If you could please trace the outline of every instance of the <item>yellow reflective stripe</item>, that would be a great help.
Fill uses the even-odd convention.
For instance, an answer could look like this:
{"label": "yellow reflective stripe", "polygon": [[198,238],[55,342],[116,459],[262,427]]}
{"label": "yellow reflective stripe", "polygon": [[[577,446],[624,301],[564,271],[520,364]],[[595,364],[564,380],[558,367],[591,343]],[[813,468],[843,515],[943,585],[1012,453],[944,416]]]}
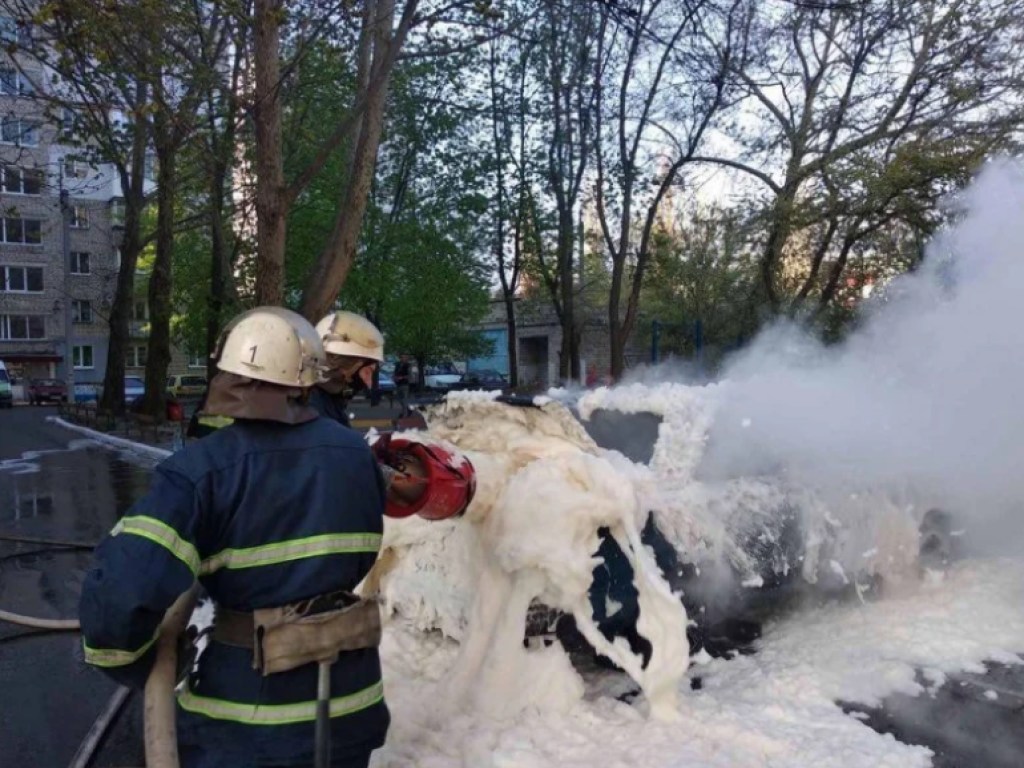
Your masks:
{"label": "yellow reflective stripe", "polygon": [[[225,720],[253,725],[282,725],[312,721],[316,719],[316,701],[310,701],[279,705],[253,704],[229,701],[201,696],[186,688],[178,697],[179,705],[188,712],[219,720]],[[383,682],[379,681],[365,689],[349,695],[330,699],[330,717],[334,718],[352,714],[384,700]]]}
{"label": "yellow reflective stripe", "polygon": [[123,666],[133,663],[143,656],[156,640],[159,633],[159,629],[149,641],[137,650],[129,651],[114,649],[102,649],[92,648],[83,639],[83,645],[85,661],[92,665],[102,667],[112,667]]}
{"label": "yellow reflective stripe", "polygon": [[198,418],[198,423],[204,426],[209,426],[217,429],[225,427],[233,424],[234,418],[212,415],[203,415]]}
{"label": "yellow reflective stripe", "polygon": [[117,523],[110,535],[129,534],[139,536],[147,539],[163,547],[187,566],[194,575],[198,573],[200,565],[200,557],[195,547],[188,541],[182,537],[171,527],[159,520],[146,516],[134,516],[123,518]]}
{"label": "yellow reflective stripe", "polygon": [[373,533],[350,533],[346,534],[327,534],[241,549],[226,549],[203,561],[200,567],[200,573],[206,575],[222,568],[240,569],[270,565],[313,557],[338,554],[369,553],[377,553],[380,549],[381,535]]}

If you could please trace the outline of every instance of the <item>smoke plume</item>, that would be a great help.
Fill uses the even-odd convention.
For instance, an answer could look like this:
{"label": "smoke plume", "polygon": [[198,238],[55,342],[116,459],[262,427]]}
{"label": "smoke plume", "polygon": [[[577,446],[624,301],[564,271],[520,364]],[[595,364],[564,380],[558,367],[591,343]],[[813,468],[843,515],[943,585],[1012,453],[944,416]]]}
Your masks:
{"label": "smoke plume", "polygon": [[1024,168],[1014,161],[990,162],[968,190],[953,201],[956,223],[933,239],[921,269],[889,286],[861,327],[842,344],[826,348],[793,326],[773,326],[728,366],[723,404],[715,421],[702,471],[713,477],[784,470],[796,481],[833,489],[884,488],[953,512],[974,542],[991,551],[1019,553],[1024,541],[1024,266]]}

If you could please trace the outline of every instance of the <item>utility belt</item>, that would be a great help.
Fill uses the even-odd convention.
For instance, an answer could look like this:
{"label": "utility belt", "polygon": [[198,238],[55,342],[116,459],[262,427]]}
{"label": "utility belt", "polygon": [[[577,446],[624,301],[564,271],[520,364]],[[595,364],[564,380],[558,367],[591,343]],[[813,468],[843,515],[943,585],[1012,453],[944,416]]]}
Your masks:
{"label": "utility belt", "polygon": [[226,645],[249,649],[253,651],[253,667],[264,676],[290,670],[310,663],[333,662],[340,652],[376,647],[380,644],[382,630],[379,605],[376,601],[363,599],[349,592],[339,591],[278,607],[259,609],[253,612],[239,612],[216,605],[212,640]]}

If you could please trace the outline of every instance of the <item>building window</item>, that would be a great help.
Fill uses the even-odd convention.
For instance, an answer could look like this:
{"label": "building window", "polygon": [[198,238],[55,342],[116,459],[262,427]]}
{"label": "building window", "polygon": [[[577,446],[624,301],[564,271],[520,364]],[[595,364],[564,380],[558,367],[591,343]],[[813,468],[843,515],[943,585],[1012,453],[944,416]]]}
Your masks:
{"label": "building window", "polygon": [[206,356],[202,354],[194,354],[190,353],[188,360],[188,368],[207,368],[207,363]]}
{"label": "building window", "polygon": [[35,340],[45,338],[45,321],[43,316],[37,315],[0,315],[0,340]]}
{"label": "building window", "polygon": [[93,316],[90,302],[87,300],[72,300],[73,322],[77,324],[88,324],[93,322]]}
{"label": "building window", "polygon": [[0,291],[11,293],[41,293],[43,289],[43,267],[6,266],[0,268]]}
{"label": "building window", "polygon": [[2,173],[2,192],[11,194],[39,195],[42,189],[43,177],[42,171],[35,169],[23,169],[15,167],[5,167]]}
{"label": "building window", "polygon": [[93,347],[90,345],[73,346],[73,366],[75,370],[86,369],[94,369]]}
{"label": "building window", "polygon": [[90,254],[87,252],[71,252],[70,257],[70,270],[71,274],[84,275],[90,274]]}
{"label": "building window", "polygon": [[30,26],[15,19],[9,16],[0,16],[0,41],[6,46],[17,45],[27,49],[31,44],[32,39]]}
{"label": "building window", "polygon": [[34,94],[34,89],[31,82],[21,73],[16,69],[12,67],[0,67],[0,95],[9,96],[26,96]]}
{"label": "building window", "polygon": [[89,212],[86,207],[78,205],[71,206],[71,220],[70,225],[72,228],[83,229],[89,227]]}
{"label": "building window", "polygon": [[89,166],[84,161],[68,157],[64,157],[62,165],[63,175],[65,179],[86,179],[89,174]]}
{"label": "building window", "polygon": [[0,142],[20,146],[33,147],[39,144],[39,122],[13,117],[4,117],[0,123]]}
{"label": "building window", "polygon": [[112,227],[123,227],[125,222],[125,213],[126,215],[125,202],[123,199],[113,199],[110,203],[110,215]]}
{"label": "building window", "polygon": [[146,366],[147,354],[147,345],[135,345],[130,347],[129,346],[126,362],[127,367],[138,368],[143,368]]}
{"label": "building window", "polygon": [[2,219],[2,242],[13,244],[24,244],[37,245],[41,244],[41,220],[15,218],[11,217]]}
{"label": "building window", "polygon": [[144,322],[149,320],[148,307],[147,301],[144,299],[138,299],[134,301],[132,319],[137,322]]}

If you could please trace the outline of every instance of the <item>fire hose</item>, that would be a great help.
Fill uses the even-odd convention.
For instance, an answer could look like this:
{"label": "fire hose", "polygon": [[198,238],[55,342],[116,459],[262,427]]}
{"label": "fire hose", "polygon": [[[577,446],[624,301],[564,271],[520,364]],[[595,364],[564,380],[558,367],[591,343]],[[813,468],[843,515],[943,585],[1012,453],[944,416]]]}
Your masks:
{"label": "fire hose", "polygon": [[[145,685],[144,705],[146,768],[179,768],[174,701],[174,690],[177,680],[177,638],[185,628],[195,603],[197,588],[193,588],[179,597],[165,615],[156,646],[156,660]],[[68,768],[87,768],[107,730],[111,727],[130,694],[129,688],[119,687],[95,721],[73,757]],[[35,629],[70,631],[80,631],[80,622],[75,619],[46,619],[0,610],[0,620]]]}
{"label": "fire hose", "polygon": [[[390,437],[375,448],[379,458],[388,457],[388,462],[406,482],[407,488],[397,483],[388,505],[388,516],[401,517],[417,514],[427,519],[442,519],[462,514],[472,499],[475,488],[475,472],[465,457],[455,457],[445,449],[401,440],[391,441]],[[144,705],[145,756],[147,768],[179,768],[174,691],[178,677],[177,642],[187,625],[199,589],[195,586],[179,597],[165,614],[156,643],[156,657],[145,686]],[[87,768],[104,735],[114,722],[130,694],[129,688],[119,687],[91,727],[68,768]],[[317,766],[326,765],[330,754],[329,727],[329,663],[320,663],[318,673],[318,704],[315,747]],[[80,622],[75,619],[48,619],[0,610],[0,620],[34,629],[53,631],[80,631]],[[95,545],[87,542],[44,539],[0,534],[0,540],[40,545],[55,549],[93,549]]]}

